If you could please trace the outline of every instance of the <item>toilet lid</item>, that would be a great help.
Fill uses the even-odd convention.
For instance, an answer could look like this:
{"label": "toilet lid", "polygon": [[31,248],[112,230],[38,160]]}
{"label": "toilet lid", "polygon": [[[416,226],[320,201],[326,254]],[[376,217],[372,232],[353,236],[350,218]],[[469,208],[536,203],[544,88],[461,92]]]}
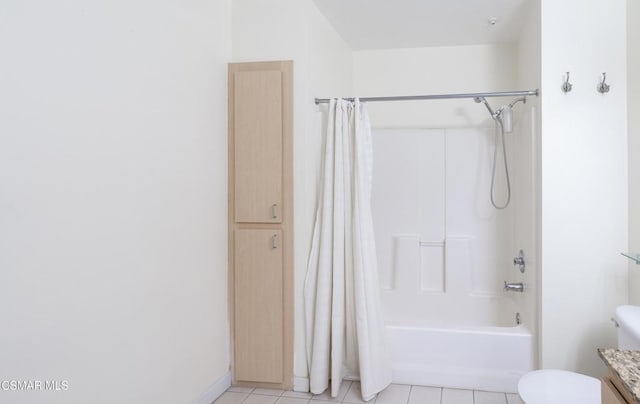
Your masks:
{"label": "toilet lid", "polygon": [[531,372],[530,372],[521,377],[518,383],[518,392],[523,401],[527,404],[568,404],[572,403],[581,404],[601,404],[601,384],[598,379],[580,374],[562,370],[545,369]]}

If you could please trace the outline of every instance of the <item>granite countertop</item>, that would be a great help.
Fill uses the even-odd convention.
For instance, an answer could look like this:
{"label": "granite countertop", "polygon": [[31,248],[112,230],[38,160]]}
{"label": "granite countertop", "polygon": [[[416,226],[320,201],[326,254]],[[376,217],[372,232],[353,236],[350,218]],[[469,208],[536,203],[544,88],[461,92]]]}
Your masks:
{"label": "granite countertop", "polygon": [[612,371],[615,374],[619,377],[624,386],[633,397],[636,403],[640,403],[640,351],[630,350],[622,350],[610,348],[598,348],[598,354]]}

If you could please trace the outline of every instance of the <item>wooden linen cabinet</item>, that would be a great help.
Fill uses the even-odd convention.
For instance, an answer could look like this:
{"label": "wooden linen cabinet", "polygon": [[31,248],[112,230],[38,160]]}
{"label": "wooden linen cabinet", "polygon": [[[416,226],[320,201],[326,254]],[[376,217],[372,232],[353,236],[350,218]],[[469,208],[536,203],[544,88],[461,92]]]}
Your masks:
{"label": "wooden linen cabinet", "polygon": [[228,89],[229,93],[229,218],[229,297],[232,350],[232,383],[236,385],[290,389],[293,381],[293,323],[294,319],[293,256],[293,61],[276,61],[272,62],[229,63]]}

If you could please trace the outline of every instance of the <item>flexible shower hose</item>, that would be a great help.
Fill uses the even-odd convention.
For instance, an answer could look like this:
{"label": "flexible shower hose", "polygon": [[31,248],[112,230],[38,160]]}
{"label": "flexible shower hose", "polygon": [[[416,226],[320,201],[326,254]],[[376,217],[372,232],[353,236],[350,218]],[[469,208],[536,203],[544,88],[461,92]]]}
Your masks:
{"label": "flexible shower hose", "polygon": [[[494,119],[496,122],[496,127],[494,147],[493,165],[491,182],[490,197],[492,205],[499,210],[505,209],[509,205],[511,197],[511,192],[509,172],[507,160],[504,127],[500,114],[498,114]],[[504,205],[498,205],[495,200],[494,195],[495,182],[497,158],[500,136],[502,141],[502,148],[507,187],[507,199]]]}

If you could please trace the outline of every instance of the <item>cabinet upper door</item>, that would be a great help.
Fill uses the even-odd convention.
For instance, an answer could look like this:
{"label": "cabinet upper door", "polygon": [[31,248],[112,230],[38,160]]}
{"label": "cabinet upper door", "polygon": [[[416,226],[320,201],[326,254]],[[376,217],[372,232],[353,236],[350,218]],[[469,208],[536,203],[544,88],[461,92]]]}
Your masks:
{"label": "cabinet upper door", "polygon": [[282,155],[283,151],[282,72],[278,70],[258,70],[234,72],[234,162],[235,184],[235,221],[241,223],[282,223]]}

